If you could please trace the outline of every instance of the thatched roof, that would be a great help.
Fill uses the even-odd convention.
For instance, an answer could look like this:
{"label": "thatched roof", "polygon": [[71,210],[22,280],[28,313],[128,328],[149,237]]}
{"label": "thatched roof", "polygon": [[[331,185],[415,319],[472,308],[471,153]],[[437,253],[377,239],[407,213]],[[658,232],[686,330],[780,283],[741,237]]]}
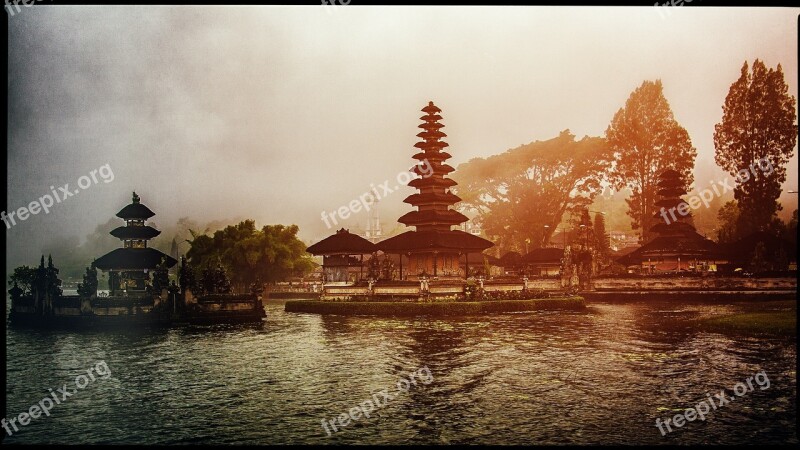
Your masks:
{"label": "thatched roof", "polygon": [[481,251],[494,246],[492,242],[474,235],[458,230],[451,230],[443,231],[431,230],[429,231],[409,231],[377,243],[378,249],[388,253],[408,252],[430,250],[465,252]]}
{"label": "thatched roof", "polygon": [[360,236],[351,233],[347,230],[343,228],[332,235],[308,247],[307,251],[314,255],[342,255],[369,254],[377,251],[375,244]]}
{"label": "thatched roof", "polygon": [[116,228],[110,232],[111,235],[120,239],[150,239],[158,236],[161,232],[150,226],[122,226],[117,228]]}
{"label": "thatched roof", "polygon": [[553,263],[560,263],[561,259],[563,258],[564,250],[560,248],[536,248],[523,257],[523,261],[530,264]]}
{"label": "thatched roof", "polygon": [[624,265],[636,265],[650,258],[669,257],[696,258],[727,259],[727,254],[724,248],[693,231],[683,235],[677,236],[659,236],[630,253],[617,259],[617,262]]}
{"label": "thatched roof", "polygon": [[151,270],[156,268],[164,257],[166,261],[167,268],[173,267],[178,262],[175,259],[154,248],[118,248],[102,256],[95,261],[96,267],[102,270],[116,269],[117,270],[142,270],[147,269]]}

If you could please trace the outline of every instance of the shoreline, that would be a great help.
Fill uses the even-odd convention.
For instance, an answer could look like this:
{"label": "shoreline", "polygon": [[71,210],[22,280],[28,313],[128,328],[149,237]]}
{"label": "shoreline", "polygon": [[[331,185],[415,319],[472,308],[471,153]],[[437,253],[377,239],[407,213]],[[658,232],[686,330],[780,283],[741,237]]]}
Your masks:
{"label": "shoreline", "polygon": [[584,298],[579,296],[522,300],[497,300],[473,302],[461,301],[424,302],[394,301],[331,301],[309,300],[290,300],[285,303],[285,312],[347,315],[400,316],[453,316],[480,315],[488,313],[497,313],[535,311],[580,311],[586,308]]}

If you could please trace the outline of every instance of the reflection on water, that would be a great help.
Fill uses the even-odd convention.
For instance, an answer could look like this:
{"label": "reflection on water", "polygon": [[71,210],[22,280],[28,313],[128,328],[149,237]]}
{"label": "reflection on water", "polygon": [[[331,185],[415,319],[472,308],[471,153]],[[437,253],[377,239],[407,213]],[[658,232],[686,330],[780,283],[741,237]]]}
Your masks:
{"label": "reflection on water", "polygon": [[[684,325],[684,319],[725,310],[723,306],[644,304],[595,304],[586,312],[537,312],[451,319],[343,317],[285,313],[281,302],[267,304],[268,319],[260,326],[224,326],[140,332],[51,332],[12,328],[8,331],[7,418],[15,416],[101,360],[107,363],[113,376],[91,384],[5,440],[19,443],[66,442],[160,444],[191,443],[248,443],[255,444],[360,443],[391,444],[440,443],[747,443],[796,442],[796,343],[785,339],[734,337],[696,331]],[[705,422],[694,421],[663,438],[655,426],[655,418],[668,418],[721,389],[728,389],[763,369],[770,378],[771,388],[752,392],[708,416]],[[418,386],[379,409],[368,419],[361,418],[328,438],[320,420],[340,415],[381,389],[393,389],[400,378],[425,365],[432,371],[433,383]]]}

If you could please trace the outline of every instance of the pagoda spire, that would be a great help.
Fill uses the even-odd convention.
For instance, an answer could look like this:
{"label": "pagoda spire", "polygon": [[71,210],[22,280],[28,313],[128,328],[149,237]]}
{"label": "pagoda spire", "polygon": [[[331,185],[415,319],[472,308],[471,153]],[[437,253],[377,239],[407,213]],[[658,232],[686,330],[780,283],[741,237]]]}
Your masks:
{"label": "pagoda spire", "polygon": [[[691,214],[689,206],[682,196],[687,194],[684,180],[680,173],[673,169],[668,169],[659,174],[658,189],[657,193],[660,198],[655,204],[657,210],[652,216],[655,220],[655,224],[648,229],[652,234],[663,236],[671,236],[682,235],[696,231],[691,222]],[[687,214],[681,214],[680,210],[684,210]]]}
{"label": "pagoda spire", "polygon": [[434,230],[449,231],[452,225],[460,224],[467,221],[467,217],[449,207],[460,201],[459,197],[450,192],[450,188],[458,184],[446,176],[455,170],[444,162],[452,156],[448,153],[441,150],[450,145],[441,139],[448,136],[440,130],[445,126],[441,122],[440,108],[431,101],[421,110],[426,114],[419,118],[423,121],[418,127],[424,130],[417,134],[422,140],[414,145],[421,151],[413,156],[419,163],[409,170],[420,176],[407,184],[417,189],[418,193],[409,196],[403,201],[419,208],[403,216],[398,221],[408,226],[415,226],[418,231]]}

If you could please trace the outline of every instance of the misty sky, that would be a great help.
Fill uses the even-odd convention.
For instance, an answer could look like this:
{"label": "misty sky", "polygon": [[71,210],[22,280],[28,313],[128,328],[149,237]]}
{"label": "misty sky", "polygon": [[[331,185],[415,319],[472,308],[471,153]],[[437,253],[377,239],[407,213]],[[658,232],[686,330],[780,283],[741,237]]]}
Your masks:
{"label": "misty sky", "polygon": [[[454,167],[474,157],[492,155],[531,141],[551,139],[567,128],[578,137],[602,135],[614,114],[642,81],[660,78],[676,119],[686,128],[698,152],[696,183],[725,177],[713,163],[713,131],[722,114],[722,104],[744,61],[763,60],[769,68],[782,63],[790,94],[797,97],[797,9],[678,7],[662,8],[458,7],[360,7],[352,5],[329,7],[135,7],[33,6],[10,17],[9,74],[8,210],[16,209],[69,182],[74,189],[78,178],[108,163],[115,181],[97,184],[8,230],[9,266],[37,263],[39,248],[62,235],[84,237],[128,203],[133,189],[156,214],[155,223],[162,227],[186,215],[198,221],[249,217],[261,224],[298,223],[303,240],[315,241],[331,233],[320,219],[321,210],[334,210],[376,185],[411,167],[421,108],[431,99],[441,108]],[[411,207],[400,202],[414,191],[406,186],[385,200],[380,213],[387,227]],[[784,189],[797,189],[796,150]],[[790,211],[796,207],[797,195],[786,194],[780,199]],[[365,226],[367,215],[362,212],[347,224]]]}

